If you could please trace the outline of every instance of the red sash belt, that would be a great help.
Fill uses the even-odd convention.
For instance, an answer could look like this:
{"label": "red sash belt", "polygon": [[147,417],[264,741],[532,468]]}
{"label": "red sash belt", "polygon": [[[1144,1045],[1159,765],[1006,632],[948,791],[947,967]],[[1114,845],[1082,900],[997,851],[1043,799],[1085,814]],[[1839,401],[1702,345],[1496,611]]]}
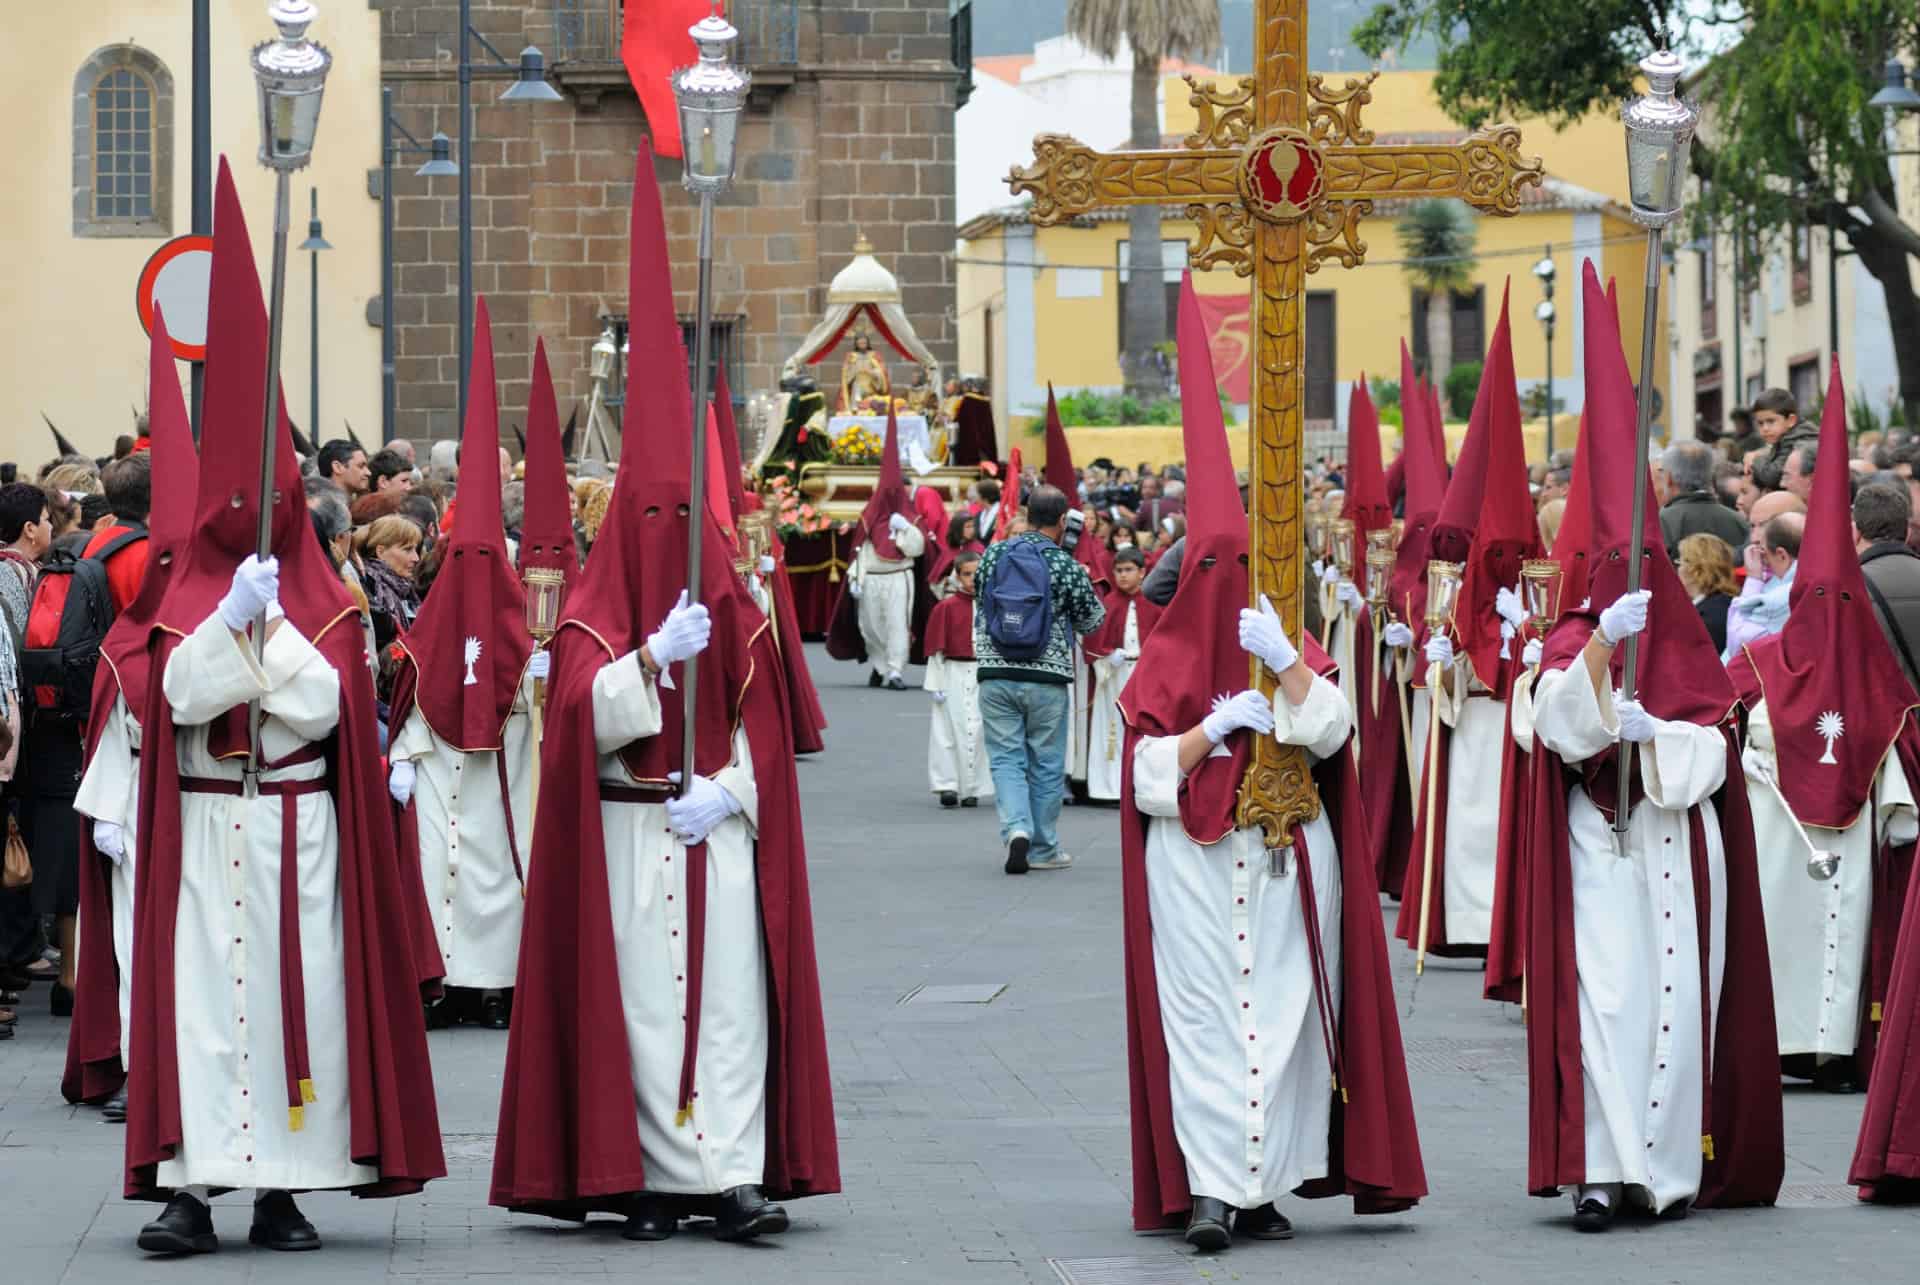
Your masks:
{"label": "red sash belt", "polygon": [[[330,792],[333,782],[325,776],[307,780],[257,782],[258,794],[282,799],[279,940],[279,968],[282,1012],[283,1062],[287,1089],[290,1131],[303,1128],[303,1106],[316,1100],[312,1079],[305,1006],[303,968],[299,928],[298,878],[298,806],[289,802],[303,796]],[[182,776],[179,787],[186,793],[239,797],[245,795],[245,783],[239,780]],[[269,766],[282,767],[319,760],[323,753],[316,744]]]}

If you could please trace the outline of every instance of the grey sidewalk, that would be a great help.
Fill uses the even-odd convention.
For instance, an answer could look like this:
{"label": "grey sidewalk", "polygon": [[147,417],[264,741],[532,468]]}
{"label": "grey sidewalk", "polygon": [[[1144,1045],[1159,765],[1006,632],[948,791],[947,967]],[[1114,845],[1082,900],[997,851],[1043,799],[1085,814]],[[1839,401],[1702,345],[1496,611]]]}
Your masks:
{"label": "grey sidewalk", "polygon": [[[145,1261],[131,1241],[153,1208],[119,1199],[119,1129],[62,1102],[57,1089],[66,1025],[46,1018],[44,987],[29,994],[15,1040],[0,1045],[0,1281],[21,1285],[185,1281],[564,1281],[604,1276],[725,1282],[1049,1282],[1402,1281],[1669,1280],[1693,1283],[1853,1277],[1901,1279],[1910,1273],[1920,1221],[1913,1212],[1859,1207],[1843,1181],[1863,1100],[1788,1088],[1788,1185],[1778,1209],[1697,1215],[1680,1224],[1624,1225],[1606,1237],[1575,1237],[1565,1202],[1526,1198],[1523,1033],[1510,1011],[1478,1001],[1478,973],[1442,960],[1430,969],[1406,1037],[1432,1197],[1407,1216],[1357,1220],[1344,1201],[1287,1202],[1300,1236],[1290,1244],[1244,1245],[1213,1261],[1191,1260],[1174,1240],[1128,1231],[1128,1143],[1116,814],[1068,808],[1061,831],[1077,867],[1013,879],[1000,873],[992,809],[944,814],[924,791],[925,696],[867,690],[864,670],[814,653],[831,726],[828,753],[802,765],[815,912],[839,1119],[845,1195],[794,1203],[791,1233],[752,1247],[721,1246],[701,1232],[649,1247],[621,1241],[609,1223],[584,1230],[506,1214],[485,1205],[504,1036],[465,1028],[431,1036],[451,1176],[412,1200],[362,1202],[323,1193],[302,1202],[328,1243],[321,1254],[279,1255],[246,1247],[246,1196],[215,1202],[224,1251],[186,1264]],[[1005,984],[991,1003],[943,1003],[937,987]],[[1411,963],[1396,943],[1393,960],[1403,1006]]]}

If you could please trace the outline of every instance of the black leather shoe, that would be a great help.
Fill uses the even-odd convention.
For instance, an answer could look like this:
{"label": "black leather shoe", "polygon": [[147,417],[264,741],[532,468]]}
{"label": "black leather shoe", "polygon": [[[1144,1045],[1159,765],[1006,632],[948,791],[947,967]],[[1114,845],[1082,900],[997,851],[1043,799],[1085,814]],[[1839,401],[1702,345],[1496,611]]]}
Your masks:
{"label": "black leather shoe", "polygon": [[481,1024],[491,1030],[506,1030],[509,1026],[509,1007],[505,996],[500,994],[491,994],[482,998],[480,1006]]}
{"label": "black leather shoe", "polygon": [[1275,1241],[1291,1240],[1295,1234],[1290,1221],[1278,1211],[1274,1204],[1269,1203],[1256,1209],[1241,1211],[1235,1219],[1233,1229],[1236,1236],[1253,1239]]}
{"label": "black leather shoe", "polygon": [[1203,1254],[1224,1251],[1231,1245],[1231,1235],[1228,1221],[1233,1210],[1224,1202],[1214,1198],[1194,1197],[1185,1236],[1185,1241]]}
{"label": "black leather shoe", "polygon": [[208,1205],[182,1192],[171,1197],[160,1216],[142,1227],[136,1243],[142,1251],[163,1254],[192,1254],[213,1252],[218,1249],[218,1240],[214,1230]]}
{"label": "black leather shoe", "polygon": [[56,981],[50,989],[50,1009],[52,1017],[61,1018],[70,1018],[74,1012],[75,995],[74,991]]}
{"label": "black leather shoe", "polygon": [[423,1006],[425,1029],[430,1031],[445,1029],[451,1024],[451,1017],[447,1001],[443,1000],[425,1001]]}
{"label": "black leather shoe", "polygon": [[969,796],[960,800],[960,806],[963,808],[978,808],[978,797]]}
{"label": "black leather shoe", "polygon": [[1860,1091],[1854,1071],[1854,1059],[1850,1056],[1831,1059],[1819,1065],[1813,1075],[1813,1083],[1815,1087],[1829,1093],[1838,1094],[1852,1094]]}
{"label": "black leather shoe", "polygon": [[884,680],[881,674],[876,670],[871,670],[869,679],[867,685],[870,688],[880,688],[884,685]]}
{"label": "black leather shoe", "polygon": [[888,678],[885,684],[887,690],[894,691],[906,691],[906,685],[902,677],[896,675]]}
{"label": "black leather shoe", "polygon": [[671,1237],[677,1229],[677,1218],[669,1198],[654,1193],[640,1192],[633,1197],[628,1208],[628,1219],[621,1233],[625,1239],[636,1241],[663,1241]]}
{"label": "black leather shoe", "polygon": [[959,799],[956,791],[942,791],[939,796],[940,805],[944,808],[949,809],[956,808],[959,804]]}
{"label": "black leather shoe", "polygon": [[1031,844],[1029,836],[1016,834],[1009,840],[1004,868],[1005,874],[1018,875],[1027,873],[1029,868],[1028,855]]}
{"label": "black leather shoe", "polygon": [[759,1186],[742,1185],[720,1193],[713,1202],[717,1239],[728,1241],[747,1241],[760,1236],[785,1232],[789,1226],[788,1215],[782,1206],[768,1201]]}
{"label": "black leather shoe", "polygon": [[127,1112],[127,1095],[124,1087],[107,1100],[103,1105],[103,1118],[107,1123],[125,1124]]}
{"label": "black leather shoe", "polygon": [[1613,1222],[1614,1212],[1611,1204],[1590,1198],[1580,1202],[1577,1206],[1574,1221],[1575,1230],[1590,1233],[1607,1231]]}
{"label": "black leather shoe", "polygon": [[256,1198],[249,1240],[251,1244],[279,1251],[306,1251],[321,1249],[321,1240],[312,1224],[300,1213],[290,1193],[283,1190],[269,1190]]}

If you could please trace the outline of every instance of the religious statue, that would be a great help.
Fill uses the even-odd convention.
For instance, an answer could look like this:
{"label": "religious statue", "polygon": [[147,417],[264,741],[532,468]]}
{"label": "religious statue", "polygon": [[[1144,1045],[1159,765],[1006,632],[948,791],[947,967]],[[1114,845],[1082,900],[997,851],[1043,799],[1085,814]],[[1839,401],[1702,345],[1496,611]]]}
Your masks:
{"label": "religious statue", "polygon": [[852,348],[843,359],[841,379],[841,412],[858,413],[860,404],[870,398],[886,399],[890,394],[890,383],[884,363],[872,347],[870,336],[864,329],[855,331]]}

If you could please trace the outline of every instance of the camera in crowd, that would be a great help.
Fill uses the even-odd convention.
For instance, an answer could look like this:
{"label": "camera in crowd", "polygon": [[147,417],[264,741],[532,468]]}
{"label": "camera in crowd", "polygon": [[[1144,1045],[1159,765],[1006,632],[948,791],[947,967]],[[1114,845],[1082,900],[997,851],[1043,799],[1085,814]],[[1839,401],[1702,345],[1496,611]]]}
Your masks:
{"label": "camera in crowd", "polygon": [[1061,547],[1070,552],[1074,550],[1084,534],[1085,520],[1084,513],[1076,509],[1069,509],[1064,517],[1064,529],[1061,540]]}

